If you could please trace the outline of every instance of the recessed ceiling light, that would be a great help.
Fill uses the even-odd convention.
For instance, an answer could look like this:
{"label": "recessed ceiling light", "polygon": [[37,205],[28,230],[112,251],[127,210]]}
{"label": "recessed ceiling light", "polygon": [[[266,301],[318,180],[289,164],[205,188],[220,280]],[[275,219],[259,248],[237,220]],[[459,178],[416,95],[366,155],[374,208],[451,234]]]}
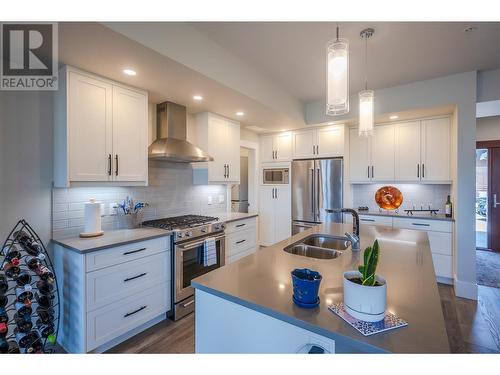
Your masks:
{"label": "recessed ceiling light", "polygon": [[236,116],[244,116],[244,112],[240,111],[238,111],[237,113],[236,111]]}
{"label": "recessed ceiling light", "polygon": [[398,119],[400,117],[397,115],[391,115],[389,118],[392,120]]}
{"label": "recessed ceiling light", "polygon": [[131,69],[123,69],[123,73],[130,76],[135,76],[137,74],[136,71],[135,71]]}
{"label": "recessed ceiling light", "polygon": [[202,99],[204,98],[200,95],[194,95],[193,98],[193,100],[198,101],[204,100]]}

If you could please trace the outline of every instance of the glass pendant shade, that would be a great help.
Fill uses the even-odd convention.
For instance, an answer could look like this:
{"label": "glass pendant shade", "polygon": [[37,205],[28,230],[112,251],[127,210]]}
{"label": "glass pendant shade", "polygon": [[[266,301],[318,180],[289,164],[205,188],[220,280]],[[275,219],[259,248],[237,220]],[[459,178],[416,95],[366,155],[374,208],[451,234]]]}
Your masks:
{"label": "glass pendant shade", "polygon": [[370,136],[373,134],[374,122],[374,90],[364,90],[359,93],[359,136]]}
{"label": "glass pendant shade", "polygon": [[327,92],[326,115],[341,115],[349,112],[349,50],[348,41],[345,39],[335,39],[327,44]]}

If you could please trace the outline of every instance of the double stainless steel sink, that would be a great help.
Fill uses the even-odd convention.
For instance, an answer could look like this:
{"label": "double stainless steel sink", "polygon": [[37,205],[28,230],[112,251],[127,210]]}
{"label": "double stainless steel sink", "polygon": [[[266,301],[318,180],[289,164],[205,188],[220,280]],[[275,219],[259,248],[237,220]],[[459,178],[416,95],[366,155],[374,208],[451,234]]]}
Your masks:
{"label": "double stainless steel sink", "polygon": [[321,259],[333,259],[341,255],[341,252],[347,249],[352,245],[348,237],[317,234],[308,236],[297,242],[282,249],[286,252],[307,257]]}

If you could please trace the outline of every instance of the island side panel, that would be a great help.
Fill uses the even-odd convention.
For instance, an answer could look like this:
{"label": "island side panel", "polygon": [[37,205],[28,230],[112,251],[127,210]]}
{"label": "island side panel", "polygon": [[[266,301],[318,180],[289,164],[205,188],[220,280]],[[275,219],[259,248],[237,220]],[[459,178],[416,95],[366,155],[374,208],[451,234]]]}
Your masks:
{"label": "island side panel", "polygon": [[195,353],[298,353],[308,344],[320,346],[330,353],[335,353],[335,341],[331,339],[317,334],[242,306],[196,288],[195,297],[196,302],[195,325]]}

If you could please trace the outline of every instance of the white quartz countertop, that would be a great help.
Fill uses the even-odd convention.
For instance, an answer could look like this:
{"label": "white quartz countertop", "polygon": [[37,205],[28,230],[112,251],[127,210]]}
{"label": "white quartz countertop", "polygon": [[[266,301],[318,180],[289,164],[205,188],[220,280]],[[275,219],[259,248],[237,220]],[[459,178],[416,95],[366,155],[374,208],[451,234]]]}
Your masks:
{"label": "white quartz countertop", "polygon": [[100,250],[119,245],[121,245],[164,236],[168,236],[172,233],[163,229],[145,228],[126,229],[106,231],[102,236],[87,238],[74,237],[63,239],[52,239],[53,242],[66,248],[73,251],[84,253]]}
{"label": "white quartz countertop", "polygon": [[229,222],[241,220],[258,216],[258,214],[254,213],[245,213],[232,212],[228,213],[220,213],[212,215],[218,217],[220,221]]}

